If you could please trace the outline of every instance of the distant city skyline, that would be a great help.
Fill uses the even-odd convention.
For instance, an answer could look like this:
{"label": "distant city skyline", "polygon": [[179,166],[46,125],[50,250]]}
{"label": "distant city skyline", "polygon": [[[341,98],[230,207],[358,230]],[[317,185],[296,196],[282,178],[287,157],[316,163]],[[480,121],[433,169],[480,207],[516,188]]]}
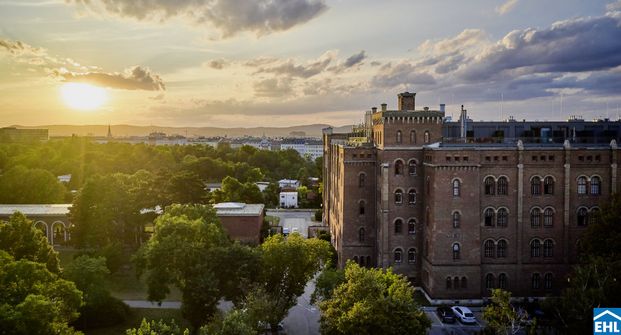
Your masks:
{"label": "distant city skyline", "polygon": [[460,104],[464,104],[474,120],[504,119],[511,115],[520,120],[560,120],[576,114],[586,119],[619,117],[621,100],[621,1],[548,0],[544,2],[521,0],[495,1],[457,1],[285,0],[269,1],[217,0],[136,2],[129,0],[0,0],[0,126],[60,124],[125,124],[185,127],[192,126],[228,127],[285,126],[323,123],[338,126],[361,122],[362,111],[383,102],[392,103],[395,91],[417,92],[417,107],[447,104],[447,115],[457,117]]}

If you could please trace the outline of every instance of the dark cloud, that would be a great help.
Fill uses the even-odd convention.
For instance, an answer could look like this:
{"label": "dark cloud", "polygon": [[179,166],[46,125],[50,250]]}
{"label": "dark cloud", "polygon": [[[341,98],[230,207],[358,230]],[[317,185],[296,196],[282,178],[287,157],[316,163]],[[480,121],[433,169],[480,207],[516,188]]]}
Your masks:
{"label": "dark cloud", "polygon": [[319,74],[327,68],[333,61],[336,57],[335,53],[330,51],[325,53],[317,59],[305,64],[296,64],[294,60],[290,59],[271,66],[261,67],[255,73],[271,73],[277,75],[294,77],[305,78],[309,78]]}
{"label": "dark cloud", "polygon": [[291,79],[287,78],[271,78],[263,80],[254,83],[253,87],[255,92],[255,96],[259,97],[274,98],[279,97],[283,97],[289,95],[293,92]]}
{"label": "dark cloud", "polygon": [[419,72],[415,66],[408,62],[403,62],[394,66],[387,64],[381,67],[379,73],[373,77],[372,82],[374,86],[385,88],[391,88],[400,85],[432,85],[436,83],[436,81],[434,77],[427,73]]}
{"label": "dark cloud", "polygon": [[90,83],[99,86],[117,89],[134,90],[165,91],[165,86],[163,81],[158,75],[153,73],[147,68],[143,68],[139,66],[135,66],[127,69],[122,73],[114,73],[92,72],[81,73],[69,72],[56,72],[57,75],[67,82],[81,82]]}
{"label": "dark cloud", "polygon": [[229,65],[229,62],[227,60],[223,59],[216,59],[209,61],[207,65],[211,68],[219,70],[224,68]]}
{"label": "dark cloud", "polygon": [[364,49],[362,51],[347,58],[343,64],[345,68],[349,68],[355,65],[360,63],[365,59],[367,58],[367,54],[366,56]]}
{"label": "dark cloud", "polygon": [[196,25],[210,25],[216,28],[221,32],[223,37],[230,37],[242,32],[252,32],[259,36],[279,31],[284,31],[313,19],[328,8],[323,0],[256,0],[252,1],[244,0],[152,0],[148,1],[126,0],[65,0],[69,3],[77,4],[97,12],[106,12],[113,15],[141,20],[165,21],[177,17],[185,19]]}

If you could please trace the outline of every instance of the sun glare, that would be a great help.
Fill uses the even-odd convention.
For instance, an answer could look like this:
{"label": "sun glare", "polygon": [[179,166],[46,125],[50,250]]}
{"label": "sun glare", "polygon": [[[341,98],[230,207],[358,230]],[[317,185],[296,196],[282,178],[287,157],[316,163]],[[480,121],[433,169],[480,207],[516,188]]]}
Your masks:
{"label": "sun glare", "polygon": [[61,88],[61,95],[66,105],[74,109],[83,110],[93,110],[102,106],[107,101],[107,93],[105,89],[88,84],[80,83],[66,83]]}

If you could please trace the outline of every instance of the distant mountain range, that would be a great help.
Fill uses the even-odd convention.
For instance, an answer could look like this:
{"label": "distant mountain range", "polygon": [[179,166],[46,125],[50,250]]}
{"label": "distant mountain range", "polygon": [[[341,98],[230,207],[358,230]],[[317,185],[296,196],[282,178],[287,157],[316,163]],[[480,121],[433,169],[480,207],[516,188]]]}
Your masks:
{"label": "distant mountain range", "polygon": [[[306,136],[311,137],[321,137],[322,129],[330,126],[325,124],[314,124],[310,125],[306,125],[286,127],[271,127],[237,128],[199,127],[173,127],[151,126],[117,125],[110,125],[113,137],[145,136],[153,132],[162,132],[168,135],[172,135],[176,134],[189,137],[206,136],[204,137],[219,136],[235,137],[252,136],[260,137],[264,135],[268,137]],[[57,125],[23,126],[15,125],[10,127],[23,128],[40,128],[49,129],[49,137],[62,136],[70,136],[74,134],[81,136],[107,136],[108,125]],[[335,132],[346,132],[351,131],[352,126],[333,127]]]}

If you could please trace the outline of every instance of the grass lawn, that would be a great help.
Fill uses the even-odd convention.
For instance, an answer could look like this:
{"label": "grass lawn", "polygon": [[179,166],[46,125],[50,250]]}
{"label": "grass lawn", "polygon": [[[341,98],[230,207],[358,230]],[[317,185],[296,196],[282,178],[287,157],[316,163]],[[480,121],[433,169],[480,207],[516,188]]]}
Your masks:
{"label": "grass lawn", "polygon": [[175,323],[184,328],[190,328],[189,324],[181,315],[181,311],[177,309],[131,309],[131,313],[125,322],[121,324],[112,327],[95,329],[84,331],[85,335],[111,335],[124,334],[126,329],[139,327],[142,320],[144,318],[148,320],[156,320],[163,319],[167,321],[174,319]]}

